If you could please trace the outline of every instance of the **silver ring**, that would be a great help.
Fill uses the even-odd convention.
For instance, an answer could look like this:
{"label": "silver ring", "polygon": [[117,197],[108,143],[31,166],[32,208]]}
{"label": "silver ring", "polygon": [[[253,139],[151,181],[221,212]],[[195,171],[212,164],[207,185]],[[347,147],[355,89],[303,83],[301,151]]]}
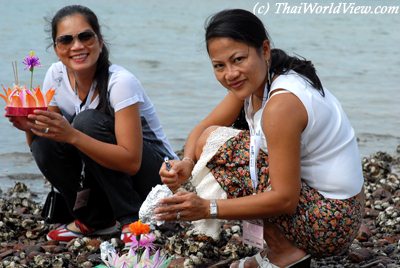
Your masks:
{"label": "silver ring", "polygon": [[44,132],[46,135],[49,131],[49,127],[47,127],[44,131]]}
{"label": "silver ring", "polygon": [[176,220],[178,220],[179,221],[181,217],[181,214],[180,213],[182,212],[178,211],[176,216]]}

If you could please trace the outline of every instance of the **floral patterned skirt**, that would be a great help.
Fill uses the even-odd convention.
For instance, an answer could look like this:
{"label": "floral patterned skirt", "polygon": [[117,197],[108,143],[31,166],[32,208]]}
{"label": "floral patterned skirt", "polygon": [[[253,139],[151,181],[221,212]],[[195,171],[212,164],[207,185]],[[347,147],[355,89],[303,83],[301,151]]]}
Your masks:
{"label": "floral patterned skirt", "polygon": [[[227,198],[234,198],[253,194],[254,190],[250,176],[249,163],[249,156],[250,134],[248,130],[243,130],[237,135],[229,139],[219,148],[217,152],[206,165],[207,167],[227,194]],[[267,190],[269,183],[268,157],[261,149],[257,161],[258,181],[257,192],[263,192]]]}
{"label": "floral patterned skirt", "polygon": [[[265,219],[266,222],[272,223],[279,228],[289,241],[313,256],[326,256],[335,255],[343,253],[348,249],[355,237],[361,224],[363,207],[360,201],[355,197],[342,200],[325,198],[316,190],[310,187],[303,181],[300,196],[299,203],[295,213],[291,215],[283,215],[276,217]],[[237,135],[227,140],[224,145],[219,148],[217,152],[206,165],[219,184],[227,193],[227,198],[234,198],[253,194],[253,189],[250,176],[249,165],[249,150],[250,138],[249,131],[242,131]],[[261,149],[257,161],[259,179],[257,192],[263,192],[269,189],[268,157]]]}

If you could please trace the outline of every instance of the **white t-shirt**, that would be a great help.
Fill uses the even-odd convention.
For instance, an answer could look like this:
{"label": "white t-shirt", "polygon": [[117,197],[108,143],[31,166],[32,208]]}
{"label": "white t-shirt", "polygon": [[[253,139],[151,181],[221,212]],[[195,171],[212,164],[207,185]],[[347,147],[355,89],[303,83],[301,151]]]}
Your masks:
{"label": "white t-shirt", "polygon": [[[139,102],[139,107],[142,125],[143,137],[144,140],[153,143],[155,147],[164,147],[171,156],[177,158],[164,133],[158,118],[154,107],[144,90],[139,80],[131,73],[122,67],[113,64],[109,68],[109,81],[108,85],[109,101],[111,107],[115,113],[122,109]],[[74,90],[70,84],[66,68],[60,61],[52,64],[47,72],[44,80],[43,89],[47,90],[51,88],[55,88],[55,94],[49,106],[56,106],[60,109],[62,114],[67,120],[71,122],[75,115],[75,108],[77,103],[80,106],[82,102],[76,95]],[[99,95],[89,104],[88,109],[95,109],[99,103]]]}
{"label": "white t-shirt", "polygon": [[[284,89],[297,96],[304,106],[307,112],[308,119],[308,123],[301,136],[301,178],[311,187],[315,189],[326,198],[345,199],[352,197],[360,192],[364,181],[362,172],[360,156],[354,131],[338,100],[324,87],[325,98],[318,91],[300,75],[293,71],[290,71],[286,74],[282,74],[273,81],[268,98],[273,94],[275,89]],[[254,127],[259,127],[262,122],[261,117],[263,108],[256,112],[248,124]],[[245,103],[245,110],[248,118],[252,111],[251,99],[247,99]],[[261,149],[267,152],[267,142],[264,135],[262,135]]]}

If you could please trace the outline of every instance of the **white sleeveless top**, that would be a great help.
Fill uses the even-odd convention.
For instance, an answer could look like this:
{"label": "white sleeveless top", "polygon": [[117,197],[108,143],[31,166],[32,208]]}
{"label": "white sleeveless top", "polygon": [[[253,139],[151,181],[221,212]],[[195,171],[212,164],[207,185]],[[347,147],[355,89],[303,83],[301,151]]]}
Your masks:
{"label": "white sleeveless top", "polygon": [[[278,89],[284,89],[298,97],[306,109],[308,117],[308,123],[301,136],[301,178],[311,187],[315,189],[326,198],[341,199],[346,199],[357,195],[361,190],[364,181],[362,172],[360,156],[354,131],[338,100],[324,87],[325,98],[300,75],[293,71],[287,73],[279,76],[273,81],[268,98]],[[246,118],[250,127],[254,131],[261,128],[262,120],[262,112],[268,100],[264,101],[262,108],[252,116],[253,112],[251,101],[251,96],[245,102],[245,106]],[[260,148],[267,153],[267,141],[262,131]],[[267,96],[266,88],[263,96]]]}

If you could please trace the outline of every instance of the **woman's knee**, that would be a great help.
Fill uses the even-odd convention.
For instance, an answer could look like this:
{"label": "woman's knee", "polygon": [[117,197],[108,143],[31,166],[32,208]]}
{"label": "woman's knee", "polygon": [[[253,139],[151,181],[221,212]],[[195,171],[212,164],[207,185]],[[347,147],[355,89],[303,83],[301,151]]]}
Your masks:
{"label": "woman's knee", "polygon": [[92,109],[88,109],[78,114],[74,119],[72,124],[74,128],[94,138],[107,142],[113,143],[115,142],[114,125],[114,118],[98,110]]}
{"label": "woman's knee", "polygon": [[79,157],[78,152],[74,147],[70,145],[65,143],[61,143],[48,139],[40,137],[35,137],[31,145],[31,149],[32,155],[38,167],[42,173],[46,178],[50,180],[54,178],[55,176],[59,177],[58,174],[65,172],[64,166],[68,168],[70,172],[72,166],[81,166],[81,161]]}
{"label": "woman's knee", "polygon": [[57,148],[61,145],[54,141],[44,138],[36,136],[33,140],[32,145],[31,143],[30,149],[35,160],[39,166],[40,166],[48,161],[54,157],[54,154],[58,154],[59,152],[59,148]]}
{"label": "woman's knee", "polygon": [[196,159],[199,159],[205,145],[211,133],[215,130],[221,126],[210,126],[204,130],[198,139],[196,143],[196,149],[195,153],[196,155]]}
{"label": "woman's knee", "polygon": [[98,111],[93,109],[88,109],[78,114],[74,119],[72,124],[74,128],[84,133],[89,135],[90,133],[97,124],[101,122],[98,121],[99,114],[98,116]]}

